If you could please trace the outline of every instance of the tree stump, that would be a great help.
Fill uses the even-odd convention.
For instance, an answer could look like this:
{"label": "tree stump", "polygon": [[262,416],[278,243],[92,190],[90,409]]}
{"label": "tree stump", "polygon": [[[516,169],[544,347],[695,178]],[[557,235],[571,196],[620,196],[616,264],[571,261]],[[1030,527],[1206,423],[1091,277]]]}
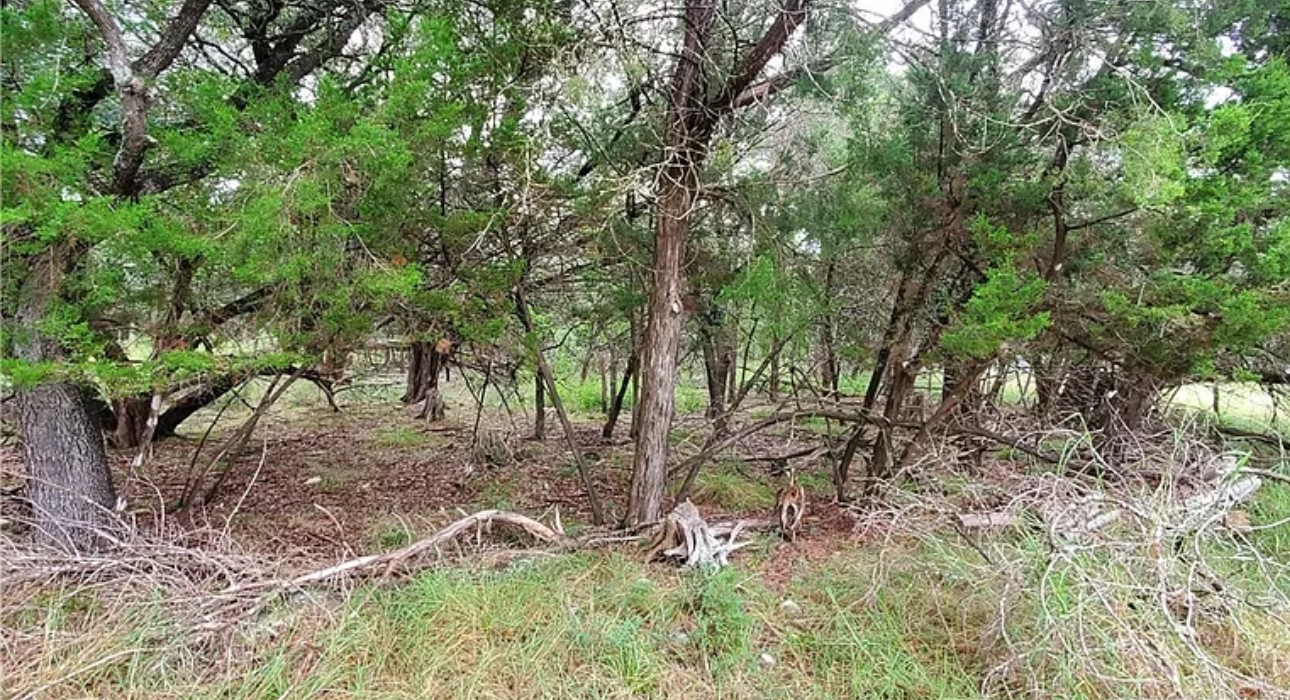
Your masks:
{"label": "tree stump", "polygon": [[495,467],[505,467],[511,465],[515,460],[514,453],[504,436],[498,431],[486,427],[480,429],[476,436],[475,442],[472,448],[472,456],[477,464]]}
{"label": "tree stump", "polygon": [[653,541],[647,560],[653,560],[657,557],[680,562],[684,567],[720,568],[727,565],[731,553],[747,545],[750,541],[740,543],[735,542],[742,529],[742,523],[735,524],[724,541],[720,540],[720,534],[711,529],[701,516],[696,506],[690,500],[685,500],[674,508],[666,517],[658,534]]}

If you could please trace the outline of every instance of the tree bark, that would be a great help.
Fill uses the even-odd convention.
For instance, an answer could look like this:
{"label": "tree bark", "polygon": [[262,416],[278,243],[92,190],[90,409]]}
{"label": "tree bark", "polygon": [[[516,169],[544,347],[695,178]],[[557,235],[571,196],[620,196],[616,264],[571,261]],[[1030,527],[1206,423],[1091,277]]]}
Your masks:
{"label": "tree bark", "polygon": [[417,417],[432,422],[442,421],[445,417],[445,405],[440,391],[439,380],[444,367],[446,356],[440,352],[438,346],[431,346],[427,349],[424,363],[426,367],[424,378],[426,382],[423,394],[423,406]]}
{"label": "tree bark", "polygon": [[539,370],[535,377],[534,384],[535,412],[533,436],[533,440],[543,440],[545,437],[545,396],[543,379]]}
{"label": "tree bark", "polygon": [[400,399],[401,403],[410,404],[419,403],[425,399],[426,392],[430,385],[429,373],[430,369],[430,356],[433,351],[433,344],[423,341],[414,341],[409,348],[409,362],[406,377],[406,386],[405,393]]}
{"label": "tree bark", "polygon": [[[828,311],[820,320],[821,368],[821,382],[825,398],[839,398],[839,372],[833,323],[832,312]],[[835,267],[834,260],[830,260],[826,267],[825,273],[824,288],[826,299],[831,300],[834,293]]]}
{"label": "tree bark", "polygon": [[682,21],[684,38],[671,83],[664,135],[663,163],[659,176],[655,238],[647,322],[642,354],[642,396],[638,407],[637,436],[626,521],[630,525],[657,521],[661,515],[665,488],[668,435],[674,412],[674,389],[684,315],[682,303],[683,282],[682,261],[690,225],[690,216],[698,195],[700,167],[707,154],[715,122],[734,107],[771,58],[779,54],[787,40],[806,17],[806,0],[788,0],[757,43],[748,49],[713,100],[705,101],[708,90],[707,70],[714,60],[708,48],[716,13],[716,3],[711,0],[687,0]]}
{"label": "tree bark", "polygon": [[730,324],[724,313],[718,308],[711,308],[704,316],[701,328],[701,342],[704,360],[705,377],[709,398],[705,417],[722,424],[727,418],[727,401],[732,398],[731,385],[737,348]]}
{"label": "tree bark", "polygon": [[23,437],[24,456],[27,470],[27,493],[32,504],[34,533],[38,541],[79,551],[94,549],[101,541],[99,533],[109,531],[114,520],[111,513],[117,499],[107,465],[102,433],[84,399],[81,387],[67,382],[51,382],[21,391],[17,395],[19,422]]}
{"label": "tree bark", "polygon": [[839,396],[839,371],[834,337],[831,319],[825,318],[820,324],[821,362],[821,372],[820,376],[824,397],[834,399]]}
{"label": "tree bark", "polygon": [[[770,360],[767,384],[768,395],[771,402],[775,402],[779,400],[780,382],[780,350],[772,350],[772,354]],[[772,335],[772,342],[773,346],[778,347],[778,338]]]}
{"label": "tree bark", "polygon": [[114,399],[112,410],[115,420],[115,425],[110,436],[110,440],[113,447],[122,449],[138,447],[141,443],[146,427],[149,412],[150,394],[140,396],[130,396]]}
{"label": "tree bark", "polygon": [[684,319],[682,304],[682,261],[697,182],[697,175],[692,163],[668,169],[672,172],[662,178],[648,320],[644,341],[638,427],[626,523],[633,525],[657,521],[662,512],[665,487],[668,438],[673,417],[678,356]]}
{"label": "tree bark", "polygon": [[[108,530],[113,523],[112,510],[117,500],[106,458],[100,422],[86,399],[84,388],[67,381],[55,380],[19,390],[16,398],[36,540],[78,551],[93,549],[102,541],[97,532]],[[57,243],[36,257],[23,289],[16,319],[22,331],[15,340],[15,358],[34,363],[62,360],[63,353],[56,340],[39,332],[45,310],[56,300],[64,268]]]}

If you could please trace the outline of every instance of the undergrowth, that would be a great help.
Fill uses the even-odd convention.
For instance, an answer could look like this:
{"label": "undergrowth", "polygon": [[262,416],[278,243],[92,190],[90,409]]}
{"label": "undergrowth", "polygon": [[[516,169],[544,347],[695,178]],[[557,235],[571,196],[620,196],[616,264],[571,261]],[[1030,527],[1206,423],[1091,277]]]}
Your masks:
{"label": "undergrowth", "polygon": [[[1150,595],[1155,572],[1133,568],[1138,560],[1087,548],[1060,549],[1034,530],[1019,528],[975,543],[945,532],[889,542],[884,547],[847,547],[798,568],[792,579],[779,584],[740,564],[712,574],[641,564],[635,551],[525,556],[502,570],[436,569],[398,585],[358,587],[343,597],[307,595],[283,601],[215,636],[194,633],[191,623],[160,603],[165,591],[117,599],[104,587],[91,591],[71,585],[41,589],[5,612],[3,662],[7,697],[215,698],[602,697],[741,698],[1194,697],[1275,697],[1270,689],[1290,687],[1290,632],[1257,605],[1220,606],[1217,596],[1209,610],[1180,611]],[[1254,587],[1259,577],[1236,563],[1220,574],[1232,599],[1268,605],[1274,601]],[[1282,511],[1284,493],[1270,492],[1251,513],[1256,524]],[[1191,614],[1195,639],[1179,633],[1179,615]],[[1285,542],[1265,539],[1259,545],[1274,551]],[[1246,685],[1217,666],[1254,680]],[[1241,549],[1234,540],[1213,545]]]}

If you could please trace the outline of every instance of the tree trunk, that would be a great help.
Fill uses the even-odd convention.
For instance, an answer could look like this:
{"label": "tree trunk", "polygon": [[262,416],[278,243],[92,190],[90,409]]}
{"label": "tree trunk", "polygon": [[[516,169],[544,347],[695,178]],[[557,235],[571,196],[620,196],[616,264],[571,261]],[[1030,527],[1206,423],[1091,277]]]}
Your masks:
{"label": "tree trunk", "polygon": [[720,422],[725,421],[727,401],[737,348],[731,337],[731,330],[725,316],[719,308],[712,308],[705,314],[701,328],[701,342],[704,360],[705,376],[709,399],[705,417]]}
{"label": "tree trunk", "polygon": [[407,374],[406,392],[400,401],[409,404],[422,404],[416,418],[435,422],[444,418],[445,410],[439,387],[439,375],[443,372],[446,356],[442,349],[446,342],[441,340],[438,344],[424,341],[417,341],[412,343],[409,349],[410,359]]}
{"label": "tree trunk", "polygon": [[[978,412],[984,403],[985,395],[980,386],[980,378],[985,368],[976,366],[980,363],[951,359],[947,359],[943,365],[941,402],[945,403],[954,400],[954,406],[950,416],[969,416]],[[970,386],[960,388],[961,382],[968,382]]]}
{"label": "tree trunk", "polygon": [[[96,547],[102,541],[97,532],[107,531],[113,523],[112,510],[116,502],[99,421],[87,402],[83,388],[67,381],[54,381],[19,390],[16,395],[26,468],[28,496],[32,505],[34,530],[37,541],[82,551]],[[56,300],[62,269],[53,247],[37,257],[24,287],[16,319],[24,331],[15,344],[16,358],[29,362],[58,361],[63,355],[56,341],[38,332],[47,307]]]}
{"label": "tree trunk", "polygon": [[632,398],[631,423],[629,427],[629,438],[635,441],[639,431],[640,422],[639,418],[641,401],[640,394],[640,368],[638,359],[635,371],[631,376],[631,394]]}
{"label": "tree trunk", "polygon": [[80,551],[94,548],[100,539],[96,533],[110,529],[113,519],[111,514],[116,498],[108,468],[102,433],[84,400],[81,387],[65,382],[42,384],[17,394],[19,419],[28,478],[27,491],[32,504],[34,532],[39,541]]}
{"label": "tree trunk", "polygon": [[[779,400],[780,380],[780,350],[774,350],[770,360],[767,386],[769,398],[773,403]],[[773,338],[773,344],[778,344],[776,339]]]}
{"label": "tree trunk", "polygon": [[678,356],[684,320],[682,304],[682,263],[696,183],[694,168],[673,168],[673,173],[662,177],[648,317],[642,353],[641,398],[638,409],[637,434],[626,521],[629,526],[656,521],[661,517],[665,487],[668,438],[673,417]]}
{"label": "tree trunk", "polygon": [[597,352],[597,358],[600,392],[600,407],[602,412],[607,412],[609,404],[609,398],[612,393],[611,385],[614,368],[607,364],[603,353]]}
{"label": "tree trunk", "polygon": [[545,437],[545,399],[544,384],[542,376],[539,370],[535,375],[534,385],[535,407],[535,414],[533,436],[533,440],[543,440]]}
{"label": "tree trunk", "polygon": [[[604,515],[602,506],[579,445],[576,440],[574,429],[560,398],[553,373],[543,353],[540,340],[533,347],[535,355],[539,380],[545,383],[558,418],[561,424],[565,439],[573,458],[592,511],[593,524],[598,526],[604,524]],[[517,316],[526,332],[530,334],[534,331],[527,303],[522,289],[518,288],[513,292]]]}
{"label": "tree trunk", "polygon": [[409,362],[406,377],[406,390],[400,401],[406,404],[414,404],[423,401],[430,384],[429,374],[430,370],[430,356],[433,352],[433,347],[431,343],[422,341],[414,341],[409,348]]}
{"label": "tree trunk", "polygon": [[607,439],[612,438],[616,423],[620,415],[627,391],[629,387],[629,382],[633,382],[638,370],[639,361],[637,351],[633,349],[626,366],[621,383],[617,386],[617,391],[609,408],[605,424],[602,430],[602,436]]}
{"label": "tree trunk", "polygon": [[829,398],[837,398],[839,394],[839,374],[833,329],[831,319],[825,318],[820,325],[821,361],[821,381],[824,397]]}
{"label": "tree trunk", "polygon": [[138,447],[141,443],[149,414],[150,395],[124,397],[113,400],[113,414],[115,418],[115,425],[110,436],[110,440],[113,447],[122,449]]}
{"label": "tree trunk", "polygon": [[750,48],[709,102],[708,68],[714,63],[708,47],[716,13],[716,3],[706,0],[686,0],[682,24],[684,37],[670,86],[656,205],[656,229],[646,330],[642,350],[642,397],[638,405],[637,438],[626,518],[628,526],[657,521],[661,515],[665,486],[668,437],[674,412],[674,391],[684,312],[682,304],[682,260],[699,186],[699,169],[707,153],[716,119],[742,101],[745,92],[772,57],[779,54],[788,38],[805,19],[805,0],[788,0],[762,38]]}
{"label": "tree trunk", "polygon": [[[821,366],[821,382],[825,398],[839,398],[839,371],[832,314],[830,309],[820,320]],[[826,300],[831,302],[834,291],[835,269],[834,263],[831,259],[826,267],[824,285]]]}
{"label": "tree trunk", "polygon": [[424,363],[426,367],[425,373],[424,404],[417,417],[432,422],[442,421],[445,417],[445,406],[439,386],[439,379],[444,367],[446,356],[432,345],[425,354]]}

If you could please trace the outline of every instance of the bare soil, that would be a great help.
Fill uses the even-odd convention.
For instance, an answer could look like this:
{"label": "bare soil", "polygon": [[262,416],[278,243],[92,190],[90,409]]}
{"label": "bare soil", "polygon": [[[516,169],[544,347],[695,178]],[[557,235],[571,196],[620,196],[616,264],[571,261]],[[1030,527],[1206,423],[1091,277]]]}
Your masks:
{"label": "bare soil", "polygon": [[[412,411],[395,401],[355,401],[335,413],[323,403],[275,407],[261,423],[215,497],[194,513],[166,514],[179,499],[210,417],[194,416],[182,435],[159,442],[141,473],[132,476],[128,467],[135,450],[108,450],[115,482],[131,517],[144,526],[163,520],[195,532],[221,530],[248,549],[313,560],[327,560],[375,551],[424,534],[461,513],[482,508],[512,509],[550,522],[557,507],[564,526],[571,530],[591,523],[590,509],[565,437],[553,414],[548,416],[545,440],[532,440],[529,418],[486,409],[482,427],[504,433],[517,459],[505,468],[478,464],[472,459],[473,407],[457,401],[444,421],[432,424],[416,420]],[[624,416],[612,441],[600,436],[601,423],[575,419],[575,437],[613,526],[626,499],[632,452],[629,417]],[[798,543],[777,547],[765,564],[768,576],[786,580],[794,560],[815,561],[836,550],[838,538],[855,539],[853,518],[816,487]],[[809,445],[810,432],[760,434],[731,450],[722,460],[780,454]],[[749,503],[738,513],[705,499],[701,489],[694,500],[707,518],[770,518],[773,501]],[[707,434],[707,422],[698,414],[677,419],[674,452],[693,453]],[[244,416],[226,416],[207,438],[196,466],[200,470]],[[0,475],[7,489],[21,482],[21,455],[13,444],[0,447]],[[762,461],[736,465],[740,477],[763,481],[771,494],[779,483]],[[816,483],[827,483],[826,473]]]}

